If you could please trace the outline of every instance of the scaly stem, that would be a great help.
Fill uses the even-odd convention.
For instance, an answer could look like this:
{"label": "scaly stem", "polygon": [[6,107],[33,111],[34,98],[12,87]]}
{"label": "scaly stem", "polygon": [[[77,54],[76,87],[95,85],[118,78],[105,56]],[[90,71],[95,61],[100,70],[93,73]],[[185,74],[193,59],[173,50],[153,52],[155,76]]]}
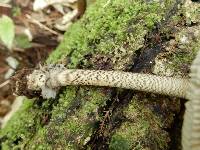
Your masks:
{"label": "scaly stem", "polygon": [[44,72],[36,71],[29,75],[28,80],[29,80],[28,85],[29,89],[37,90],[42,89],[46,89],[43,87],[47,87],[49,89],[54,89],[61,86],[72,85],[91,85],[98,86],[117,87],[121,88],[137,90],[141,91],[150,92],[167,95],[175,96],[185,98],[186,94],[186,91],[188,87],[188,83],[189,83],[187,79],[167,77],[164,77],[147,74],[132,73],[128,72],[116,71],[91,70],[72,69],[50,69]]}
{"label": "scaly stem", "polygon": [[91,70],[69,70],[69,69],[60,73],[57,77],[57,78],[63,86],[70,85],[91,85],[100,86],[117,87],[121,88],[137,90],[141,91],[150,92],[167,95],[170,95],[184,98],[188,85],[188,80],[179,78],[163,77],[147,74],[132,73],[128,72],[113,71]]}

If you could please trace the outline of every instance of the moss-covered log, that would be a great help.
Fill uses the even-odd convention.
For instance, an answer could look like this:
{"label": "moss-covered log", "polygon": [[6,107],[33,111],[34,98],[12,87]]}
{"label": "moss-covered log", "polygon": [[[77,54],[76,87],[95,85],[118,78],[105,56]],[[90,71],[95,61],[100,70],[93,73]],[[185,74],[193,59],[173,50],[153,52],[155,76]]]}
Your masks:
{"label": "moss-covered log", "polygon": [[[173,125],[175,115],[179,113],[181,105],[179,99],[171,98],[164,96],[157,95],[113,88],[107,88],[87,86],[69,86],[62,89],[55,100],[44,100],[39,98],[33,100],[25,100],[23,105],[10,121],[6,127],[0,132],[1,148],[6,149],[22,148],[23,149],[111,149],[116,150],[127,149],[143,150],[141,149],[162,150],[168,150],[173,140],[174,140],[169,131]],[[65,38],[58,48],[49,57],[46,63],[65,63],[68,68],[79,68],[111,70],[124,70],[128,71],[150,73],[174,76],[176,75],[187,76],[189,68],[183,68],[183,66],[189,66],[199,45],[196,35],[191,37],[185,25],[188,21],[185,16],[184,6],[182,0],[167,0],[159,2],[155,1],[135,0],[117,0],[108,2],[107,0],[98,0],[94,4],[90,5],[82,19],[73,25],[65,34]],[[199,26],[197,24],[190,30],[194,31],[199,30]],[[184,42],[182,33],[188,37],[189,42]]]}

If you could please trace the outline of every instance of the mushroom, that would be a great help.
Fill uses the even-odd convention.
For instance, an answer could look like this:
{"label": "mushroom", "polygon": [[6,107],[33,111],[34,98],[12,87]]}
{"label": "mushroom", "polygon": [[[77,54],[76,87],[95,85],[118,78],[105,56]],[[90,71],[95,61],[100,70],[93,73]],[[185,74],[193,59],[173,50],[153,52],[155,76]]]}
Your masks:
{"label": "mushroom", "polygon": [[[129,72],[117,71],[89,70],[77,69],[69,69],[65,68],[63,64],[55,65],[51,65],[43,67],[37,70],[28,71],[25,79],[24,76],[26,73],[20,73],[27,82],[21,82],[20,79],[15,81],[15,90],[18,95],[26,93],[30,93],[30,91],[41,91],[43,98],[55,98],[59,88],[62,86],[73,85],[89,85],[100,86],[117,87],[121,88],[137,90],[179,97],[188,99],[189,100],[186,105],[186,111],[184,117],[184,121],[182,131],[182,142],[183,150],[200,150],[200,86],[200,50],[191,67],[190,79],[159,76],[147,74],[133,73]],[[29,90],[29,92],[24,92],[25,88]]]}

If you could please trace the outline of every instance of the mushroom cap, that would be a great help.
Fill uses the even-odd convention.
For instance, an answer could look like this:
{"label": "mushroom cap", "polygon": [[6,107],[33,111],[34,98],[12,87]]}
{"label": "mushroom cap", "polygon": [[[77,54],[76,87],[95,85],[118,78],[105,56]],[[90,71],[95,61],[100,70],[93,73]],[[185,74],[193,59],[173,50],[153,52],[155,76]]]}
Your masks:
{"label": "mushroom cap", "polygon": [[200,50],[192,64],[191,68],[190,79],[190,83],[186,94],[186,98],[189,100],[186,104],[186,108],[182,130],[182,142],[183,150],[199,150],[200,148]]}

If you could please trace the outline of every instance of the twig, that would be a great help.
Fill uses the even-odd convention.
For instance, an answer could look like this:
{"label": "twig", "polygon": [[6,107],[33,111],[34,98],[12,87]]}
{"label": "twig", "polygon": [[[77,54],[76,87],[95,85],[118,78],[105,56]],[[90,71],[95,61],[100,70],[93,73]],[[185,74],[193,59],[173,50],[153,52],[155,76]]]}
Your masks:
{"label": "twig", "polygon": [[31,15],[26,14],[26,16],[29,20],[30,19],[31,22],[37,25],[41,28],[46,30],[53,34],[58,35],[60,34],[55,31],[49,28],[35,19],[30,16]]}
{"label": "twig", "polygon": [[100,132],[103,133],[103,129],[105,124],[106,119],[108,119],[109,122],[110,120],[110,115],[109,117],[110,111],[109,110],[104,112],[106,113],[105,114],[103,120],[100,125]]}
{"label": "twig", "polygon": [[6,81],[0,84],[0,88],[1,88],[10,83],[10,80],[6,80]]}

